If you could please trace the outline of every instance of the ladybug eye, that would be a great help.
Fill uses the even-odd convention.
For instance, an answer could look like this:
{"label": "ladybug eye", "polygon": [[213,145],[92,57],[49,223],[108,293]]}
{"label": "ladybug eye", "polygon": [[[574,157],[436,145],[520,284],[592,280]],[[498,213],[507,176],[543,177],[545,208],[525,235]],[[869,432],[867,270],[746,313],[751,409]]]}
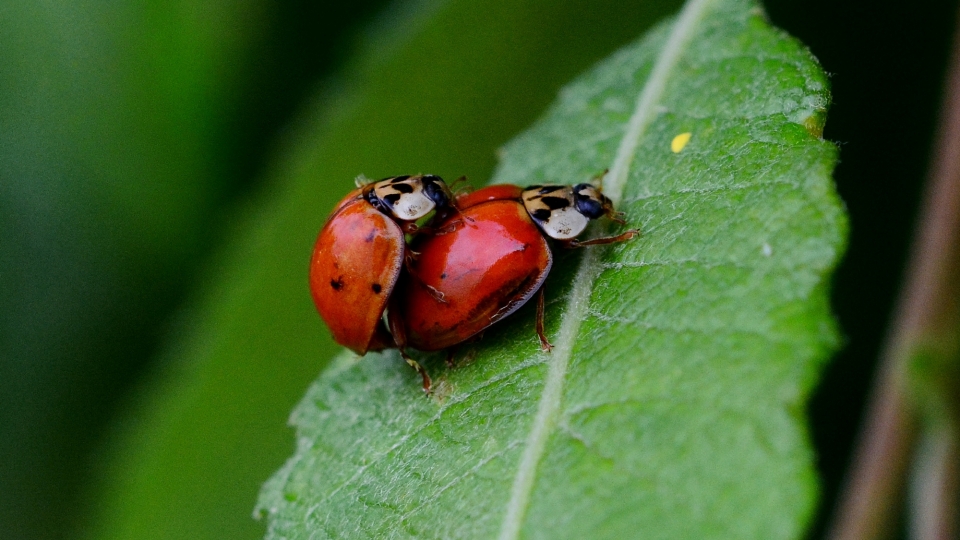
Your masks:
{"label": "ladybug eye", "polygon": [[426,197],[433,201],[439,209],[450,205],[450,198],[445,187],[444,181],[440,177],[429,175],[423,177],[423,190]]}
{"label": "ladybug eye", "polygon": [[374,190],[370,190],[370,191],[366,193],[364,197],[373,207],[382,212],[388,214],[392,211],[385,202],[380,199],[376,194]]}
{"label": "ladybug eye", "polygon": [[576,197],[576,208],[581,214],[590,219],[596,219],[600,217],[604,214],[603,208],[601,203],[594,199],[584,197],[584,198]]}
{"label": "ladybug eye", "polygon": [[590,184],[579,184],[573,187],[575,204],[577,209],[581,214],[590,219],[596,219],[605,214],[604,203],[605,197],[597,191],[595,187]]}

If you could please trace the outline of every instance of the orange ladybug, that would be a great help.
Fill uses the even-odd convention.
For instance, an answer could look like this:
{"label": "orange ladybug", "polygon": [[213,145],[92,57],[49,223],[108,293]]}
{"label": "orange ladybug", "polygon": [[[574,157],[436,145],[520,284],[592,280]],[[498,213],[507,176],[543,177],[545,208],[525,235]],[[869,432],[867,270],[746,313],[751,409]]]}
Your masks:
{"label": "orange ladybug", "polygon": [[593,184],[582,183],[575,185],[551,185],[522,188],[514,185],[493,185],[459,197],[455,200],[459,215],[449,215],[437,227],[450,231],[443,234],[418,236],[410,247],[420,253],[401,281],[391,305],[391,330],[400,349],[407,346],[426,351],[446,349],[471,338],[518,309],[539,291],[537,322],[537,333],[543,350],[548,351],[552,348],[543,331],[544,305],[543,284],[552,266],[553,259],[547,237],[569,247],[603,244],[624,241],[637,235],[639,231],[629,230],[616,236],[576,241],[591,220],[606,216],[619,223],[624,223],[608,198]]}
{"label": "orange ladybug", "polygon": [[[414,175],[388,178],[367,184],[351,192],[337,205],[319,234],[312,255],[309,272],[310,289],[318,312],[329,328],[336,342],[351,349],[359,355],[396,346],[393,338],[385,327],[382,317],[409,253],[406,249],[405,236],[418,231],[416,221],[436,210],[435,217],[444,218],[453,198],[441,177],[430,175]],[[424,377],[424,386],[429,388],[429,378],[421,366],[404,354],[404,358]]]}

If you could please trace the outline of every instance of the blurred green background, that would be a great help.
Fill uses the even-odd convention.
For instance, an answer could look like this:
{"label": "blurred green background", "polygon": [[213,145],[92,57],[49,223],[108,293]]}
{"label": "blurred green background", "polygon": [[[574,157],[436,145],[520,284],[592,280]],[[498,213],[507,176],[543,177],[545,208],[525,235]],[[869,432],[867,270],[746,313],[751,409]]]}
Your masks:
{"label": "blurred green background", "polygon": [[[263,527],[249,517],[260,485],[293,451],[293,432],[285,426],[286,415],[334,351],[306,291],[306,263],[314,237],[331,205],[352,186],[352,177],[427,172],[485,182],[496,161],[496,149],[540,115],[560,86],[679,7],[679,2],[504,0],[328,3],[194,0],[55,1],[0,4],[0,397],[0,538],[259,538]],[[810,535],[818,536],[842,478],[903,265],[932,138],[958,2],[934,0],[909,8],[896,1],[776,0],[766,4],[771,21],[807,44],[832,76],[834,100],[824,136],[842,145],[836,180],[853,218],[850,250],[835,279],[834,304],[846,336],[846,348],[830,366],[809,410],[824,488],[821,514]]]}

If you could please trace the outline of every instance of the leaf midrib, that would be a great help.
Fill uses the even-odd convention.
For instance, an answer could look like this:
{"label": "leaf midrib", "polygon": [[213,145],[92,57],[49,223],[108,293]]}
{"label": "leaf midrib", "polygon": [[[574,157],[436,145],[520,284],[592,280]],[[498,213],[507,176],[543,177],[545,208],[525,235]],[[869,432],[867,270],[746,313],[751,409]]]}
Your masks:
{"label": "leaf midrib", "polygon": [[[538,466],[549,438],[555,427],[562,400],[566,373],[580,327],[587,312],[594,283],[602,270],[597,249],[589,249],[581,260],[561,321],[557,345],[552,352],[546,379],[537,409],[514,480],[499,536],[499,540],[514,540],[518,537],[528,508]],[[711,0],[689,0],[684,6],[652,70],[637,99],[635,107],[605,180],[604,193],[617,205],[621,200],[632,163],[642,136],[656,115],[658,103],[664,92],[668,78]]]}

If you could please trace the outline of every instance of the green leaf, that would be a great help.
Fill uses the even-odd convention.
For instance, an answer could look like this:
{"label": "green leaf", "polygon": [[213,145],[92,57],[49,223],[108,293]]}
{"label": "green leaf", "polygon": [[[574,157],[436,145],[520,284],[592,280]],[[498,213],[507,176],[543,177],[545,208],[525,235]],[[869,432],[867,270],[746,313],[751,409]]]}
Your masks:
{"label": "green leaf", "polygon": [[[552,354],[539,353],[530,305],[488,332],[482,342],[461,348],[458,367],[447,371],[436,354],[426,360],[438,383],[431,399],[419,395],[416,375],[393,353],[360,358],[344,353],[322,374],[292,416],[299,434],[296,455],[264,486],[257,511],[269,514],[268,538],[371,537],[488,538],[796,538],[802,535],[815,503],[813,456],[804,426],[804,402],[837,338],[827,299],[827,280],[842,248],[847,223],[830,179],[837,148],[819,138],[829,98],[826,77],[803,46],[768,25],[756,3],[744,0],[693,0],[679,14],[570,84],[543,119],[507,146],[493,182],[580,182],[610,168],[604,189],[644,236],[625,244],[562,254],[548,282],[548,333],[556,346]],[[675,136],[692,134],[679,153],[670,148]]]}
{"label": "green leaf", "polygon": [[668,3],[629,0],[574,0],[558,4],[552,0],[427,0],[399,3],[367,31],[355,56],[336,80],[328,80],[281,140],[258,197],[247,200],[229,222],[230,243],[206,268],[205,280],[173,330],[158,362],[159,369],[128,404],[102,455],[110,455],[113,462],[87,497],[90,539],[262,538],[265,524],[249,517],[261,484],[292,452],[292,432],[283,424],[306,388],[337,351],[310,300],[305,268],[314,240],[329,210],[351,187],[357,173],[375,177],[421,171],[453,177],[489,178],[495,166],[495,149],[536,118],[564,82],[629,41],[678,6]]}

